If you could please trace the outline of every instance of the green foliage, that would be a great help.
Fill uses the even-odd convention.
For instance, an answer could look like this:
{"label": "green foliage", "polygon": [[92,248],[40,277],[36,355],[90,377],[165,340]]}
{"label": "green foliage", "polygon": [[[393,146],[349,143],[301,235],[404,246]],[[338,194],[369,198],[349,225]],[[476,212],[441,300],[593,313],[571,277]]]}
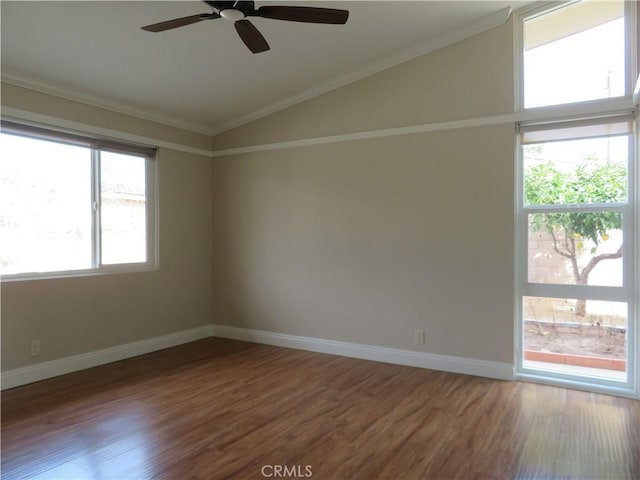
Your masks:
{"label": "green foliage", "polygon": [[[567,172],[559,171],[551,161],[528,168],[525,173],[524,190],[526,203],[530,205],[573,205],[613,203],[626,201],[627,195],[627,172],[623,165],[615,163],[601,163],[593,158],[585,158],[574,171]],[[578,212],[574,213],[553,213],[533,215],[531,227],[536,231],[545,230],[551,233],[563,229],[566,236],[577,239],[586,238],[592,240],[595,246],[591,253],[595,255],[595,250],[602,239],[608,238],[608,231],[622,228],[622,215],[618,212]]]}

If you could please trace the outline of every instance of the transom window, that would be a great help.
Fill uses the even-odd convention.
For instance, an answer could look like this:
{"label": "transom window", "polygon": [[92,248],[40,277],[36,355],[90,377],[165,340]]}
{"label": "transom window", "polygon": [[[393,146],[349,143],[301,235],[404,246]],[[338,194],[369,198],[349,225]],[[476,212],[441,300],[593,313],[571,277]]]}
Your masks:
{"label": "transom window", "polygon": [[524,57],[524,107],[529,108],[624,96],[626,92],[625,20],[624,1],[582,1],[526,18],[523,25]]}
{"label": "transom window", "polygon": [[111,142],[11,123],[3,121],[0,136],[0,241],[0,272],[5,280],[148,269],[153,267],[155,238],[153,224],[153,185],[155,149]]}

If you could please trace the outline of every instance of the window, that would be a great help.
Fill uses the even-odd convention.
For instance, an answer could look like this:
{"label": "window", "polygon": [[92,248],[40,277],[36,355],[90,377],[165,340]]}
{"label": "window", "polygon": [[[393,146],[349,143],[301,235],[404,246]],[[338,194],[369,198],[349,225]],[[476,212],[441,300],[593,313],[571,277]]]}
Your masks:
{"label": "window", "polygon": [[[561,5],[534,7],[520,16],[521,49],[519,86],[522,121],[518,125],[518,146],[516,184],[516,289],[518,293],[516,331],[517,373],[522,378],[569,385],[579,385],[598,390],[639,394],[640,376],[637,371],[638,282],[638,151],[636,109],[632,99],[632,88],[637,74],[635,64],[635,32],[636,2],[600,2],[580,1]],[[535,107],[548,107],[531,112]]]}
{"label": "window", "polygon": [[622,116],[613,118],[552,124],[553,128],[546,125],[525,125],[520,128],[522,194],[520,212],[521,237],[526,243],[526,263],[521,271],[523,368],[544,368],[566,373],[588,372],[592,375],[614,381],[627,382],[629,320],[632,316],[633,294],[633,230],[630,225],[634,215],[633,204],[628,200],[635,195],[629,172],[635,171],[633,129],[633,116]]}
{"label": "window", "polygon": [[583,1],[528,17],[524,21],[523,33],[524,61],[524,107],[528,108],[623,96],[626,92],[627,62],[625,54],[625,42],[624,1],[595,2]]}
{"label": "window", "polygon": [[4,279],[14,279],[149,269],[154,264],[153,187],[155,149],[127,145],[2,121],[0,171],[0,272]]}

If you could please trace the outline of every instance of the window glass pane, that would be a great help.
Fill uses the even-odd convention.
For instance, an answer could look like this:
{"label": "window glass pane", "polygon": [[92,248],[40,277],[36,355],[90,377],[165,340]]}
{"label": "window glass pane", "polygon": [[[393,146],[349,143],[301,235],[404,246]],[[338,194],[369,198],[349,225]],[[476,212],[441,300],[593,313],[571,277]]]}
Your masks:
{"label": "window glass pane", "polygon": [[143,157],[106,152],[101,152],[101,218],[102,264],[112,264],[145,262],[147,258],[146,249],[146,202],[145,171],[146,159]]}
{"label": "window glass pane", "polygon": [[593,138],[523,145],[524,169],[524,186],[525,204],[530,205],[595,204],[625,202],[627,198],[627,169],[629,153],[629,138],[626,134],[620,136]]}
{"label": "window glass pane", "polygon": [[622,246],[623,242],[622,227],[622,214],[618,212],[577,212],[569,213],[529,214],[528,246],[528,282],[535,283],[570,284],[608,286],[623,286],[623,277]]}
{"label": "window glass pane", "polygon": [[604,2],[578,2],[524,21],[524,96],[525,108],[554,105],[620,96],[625,95],[624,3],[620,1]]}
{"label": "window glass pane", "polygon": [[91,252],[91,149],[7,134],[0,134],[0,216],[0,273],[5,274],[86,269],[92,267]]}
{"label": "window glass pane", "polygon": [[528,368],[542,368],[546,370],[578,375],[597,376],[625,382],[627,369],[627,303],[621,302],[535,297],[523,297],[523,308],[524,366]]}

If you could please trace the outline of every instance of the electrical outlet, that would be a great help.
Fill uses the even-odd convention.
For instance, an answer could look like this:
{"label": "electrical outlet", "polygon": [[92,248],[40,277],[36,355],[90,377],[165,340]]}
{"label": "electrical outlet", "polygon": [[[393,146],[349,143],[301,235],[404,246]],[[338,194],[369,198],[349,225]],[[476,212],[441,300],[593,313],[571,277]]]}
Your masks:
{"label": "electrical outlet", "polygon": [[425,334],[424,330],[420,330],[418,329],[414,331],[414,343],[417,345],[424,345],[425,343]]}
{"label": "electrical outlet", "polygon": [[31,343],[31,351],[30,349],[31,356],[39,356],[40,354],[40,339],[33,339]]}

